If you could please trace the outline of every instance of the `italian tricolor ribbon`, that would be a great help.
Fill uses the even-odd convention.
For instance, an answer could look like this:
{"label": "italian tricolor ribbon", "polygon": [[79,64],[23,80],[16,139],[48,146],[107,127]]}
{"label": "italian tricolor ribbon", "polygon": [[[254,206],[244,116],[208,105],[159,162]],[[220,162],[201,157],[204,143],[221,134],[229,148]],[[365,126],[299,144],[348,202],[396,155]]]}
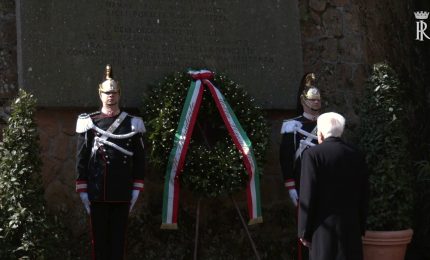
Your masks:
{"label": "italian tricolor ribbon", "polygon": [[189,74],[193,78],[184,104],[177,130],[174,137],[174,143],[169,158],[166,171],[163,198],[162,225],[161,229],[177,229],[178,206],[179,196],[179,175],[183,168],[188,147],[197,117],[205,86],[209,89],[223,120],[234,143],[237,148],[243,156],[243,162],[249,177],[247,185],[247,194],[249,217],[249,225],[255,224],[263,222],[261,211],[259,180],[260,175],[253,151],[251,142],[239,122],[233,111],[225,98],[215,85],[209,80],[213,78],[213,72],[206,70],[190,71]]}

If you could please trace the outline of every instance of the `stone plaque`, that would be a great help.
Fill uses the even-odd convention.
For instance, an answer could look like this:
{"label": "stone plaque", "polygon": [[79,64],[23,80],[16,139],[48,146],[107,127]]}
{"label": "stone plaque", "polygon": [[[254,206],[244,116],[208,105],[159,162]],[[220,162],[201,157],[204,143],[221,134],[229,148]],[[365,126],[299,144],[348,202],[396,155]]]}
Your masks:
{"label": "stone plaque", "polygon": [[46,107],[96,107],[99,103],[97,88],[102,77],[105,64],[112,64],[115,78],[120,81],[123,90],[122,105],[128,107],[141,107],[144,93],[148,86],[161,80],[165,76],[176,71],[185,71],[189,68],[208,69],[226,74],[233,80],[240,84],[266,109],[295,109],[297,89],[302,73],[302,55],[297,1],[262,0],[257,1],[221,0],[217,1],[141,0],[122,1],[118,0],[59,0],[31,1],[17,0],[18,68],[20,86],[34,93],[38,99],[39,105]]}

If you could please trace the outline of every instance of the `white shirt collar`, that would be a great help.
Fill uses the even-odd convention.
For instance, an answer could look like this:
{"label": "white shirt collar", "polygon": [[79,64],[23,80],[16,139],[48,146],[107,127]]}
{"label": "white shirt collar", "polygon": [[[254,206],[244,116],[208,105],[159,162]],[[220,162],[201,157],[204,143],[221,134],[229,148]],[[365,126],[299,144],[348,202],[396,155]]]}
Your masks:
{"label": "white shirt collar", "polygon": [[308,113],[304,112],[303,111],[303,116],[309,120],[314,121],[316,121],[319,115],[312,115]]}

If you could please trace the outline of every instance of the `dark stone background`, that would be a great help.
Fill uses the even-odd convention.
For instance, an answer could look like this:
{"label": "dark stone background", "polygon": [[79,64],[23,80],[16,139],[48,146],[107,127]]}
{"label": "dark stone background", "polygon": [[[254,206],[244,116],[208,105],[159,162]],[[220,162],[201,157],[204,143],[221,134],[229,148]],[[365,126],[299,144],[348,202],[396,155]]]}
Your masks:
{"label": "dark stone background", "polygon": [[103,73],[105,64],[110,63],[113,67],[117,78],[123,86],[122,105],[126,107],[140,107],[141,98],[149,83],[157,82],[167,74],[177,71],[184,71],[188,68],[207,68],[215,71],[228,73],[231,78],[243,85],[245,89],[255,97],[259,105],[267,109],[294,109],[297,89],[302,73],[302,54],[300,41],[299,13],[296,1],[283,1],[267,0],[244,4],[240,1],[188,1],[184,3],[172,0],[124,1],[103,0],[83,1],[56,0],[39,2],[19,0],[17,4],[18,38],[18,72],[20,85],[39,96],[39,105],[45,107],[93,107],[98,104],[97,87]]}

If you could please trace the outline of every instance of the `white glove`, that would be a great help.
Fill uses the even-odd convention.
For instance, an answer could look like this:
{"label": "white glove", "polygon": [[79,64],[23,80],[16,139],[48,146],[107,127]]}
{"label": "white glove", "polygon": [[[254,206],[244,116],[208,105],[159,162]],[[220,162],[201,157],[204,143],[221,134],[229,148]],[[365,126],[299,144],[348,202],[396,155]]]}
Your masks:
{"label": "white glove", "polygon": [[132,193],[132,197],[130,203],[130,211],[129,209],[130,213],[135,204],[137,200],[140,193],[140,191],[138,190],[133,190]]}
{"label": "white glove", "polygon": [[311,246],[311,242],[308,241],[303,238],[300,238],[300,241],[304,246],[309,248],[310,250]]}
{"label": "white glove", "polygon": [[295,207],[296,206],[297,208],[298,202],[298,194],[296,189],[289,189],[289,195]]}
{"label": "white glove", "polygon": [[90,204],[91,204],[88,197],[88,193],[86,192],[81,192],[79,193],[82,203],[83,203],[86,210],[87,214],[90,214]]}

